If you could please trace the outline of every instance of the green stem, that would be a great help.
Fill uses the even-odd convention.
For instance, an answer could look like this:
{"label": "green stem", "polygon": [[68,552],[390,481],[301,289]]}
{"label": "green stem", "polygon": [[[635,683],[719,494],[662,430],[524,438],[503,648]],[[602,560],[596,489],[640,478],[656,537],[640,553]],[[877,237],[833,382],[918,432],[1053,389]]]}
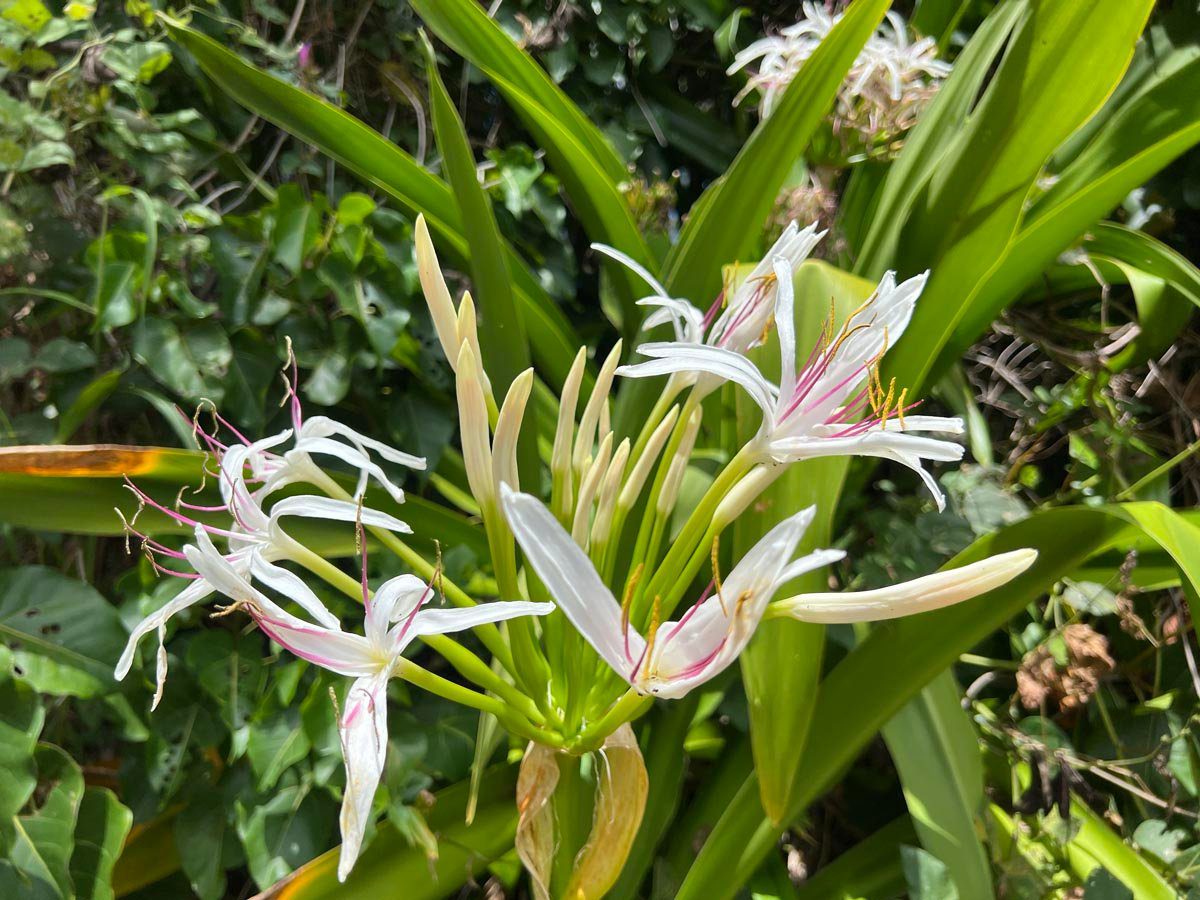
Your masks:
{"label": "green stem", "polygon": [[[545,720],[529,698],[503,679],[475,654],[445,635],[428,635],[421,638],[424,643],[444,658],[461,674],[485,689],[493,692],[538,725],[544,724]],[[361,584],[356,580],[321,557],[297,543],[293,550],[295,561],[352,599],[361,601]]]}
{"label": "green stem", "polygon": [[654,700],[651,696],[641,694],[632,687],[613,704],[603,716],[582,730],[574,741],[570,742],[568,747],[572,752],[593,750],[599,748],[605,739],[614,732],[623,724],[634,721],[650,709]]}
{"label": "green stem", "polygon": [[[418,576],[429,582],[436,581],[436,585],[453,605],[460,607],[471,607],[478,604],[420,554],[387,530],[379,527],[367,527],[373,536],[405,563]],[[495,625],[488,624],[473,629],[481,641],[510,674],[516,675],[510,648]],[[350,502],[355,502],[354,497],[320,469],[316,471],[322,476],[318,484],[330,496]]]}

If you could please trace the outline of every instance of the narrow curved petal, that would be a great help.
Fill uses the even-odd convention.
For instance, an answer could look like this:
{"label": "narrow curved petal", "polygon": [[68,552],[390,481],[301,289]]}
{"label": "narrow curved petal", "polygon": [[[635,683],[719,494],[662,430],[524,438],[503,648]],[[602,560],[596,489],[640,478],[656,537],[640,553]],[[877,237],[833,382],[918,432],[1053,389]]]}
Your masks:
{"label": "narrow curved petal", "polygon": [[296,603],[316,621],[327,628],[340,630],[340,622],[300,577],[284,568],[267,561],[259,554],[253,554],[250,563],[250,572],[255,579]]}
{"label": "narrow curved petal", "polygon": [[640,658],[645,648],[644,639],[631,629],[623,630],[619,604],[604,584],[591,562],[549,510],[537,498],[502,487],[502,507],[528,562],[543,582],[567,618],[613,670],[627,678],[632,662]]}
{"label": "narrow curved petal", "polygon": [[385,671],[356,679],[348,691],[340,727],[341,744],[346,774],[346,786],[339,820],[342,839],[338,869],[338,881],[344,881],[352,869],[360,852],[364,832],[372,819],[372,806],[385,763],[387,746],[387,685],[389,673]]}
{"label": "narrow curved petal", "polygon": [[612,247],[601,243],[591,243],[591,249],[623,265],[639,277],[657,294],[662,297],[669,297],[667,290],[647,269],[627,254]]}
{"label": "narrow curved petal", "polygon": [[425,609],[416,614],[412,631],[415,636],[444,634],[462,631],[482,625],[504,621],[524,616],[542,616],[554,611],[554,604],[524,601],[495,601],[462,608]]}
{"label": "narrow curved petal", "polygon": [[364,507],[352,502],[313,495],[299,495],[278,501],[271,508],[270,518],[273,523],[285,516],[293,516],[347,522],[358,522],[361,508],[361,521],[364,526],[382,528],[399,533],[412,533],[412,529],[408,524],[389,514],[376,510]]}
{"label": "narrow curved petal", "polygon": [[639,346],[638,353],[651,357],[650,361],[620,367],[616,372],[626,377],[647,377],[678,372],[705,372],[740,385],[768,416],[773,414],[777,390],[747,358],[738,353],[717,347],[670,343],[652,343]]}
{"label": "narrow curved petal", "polygon": [[803,621],[830,624],[885,620],[940,609],[975,597],[1001,586],[1022,573],[1036,560],[1037,552],[1031,549],[1023,549],[993,556],[972,564],[936,573],[882,589],[867,591],[800,594],[772,605],[771,615],[791,617]]}
{"label": "narrow curved petal", "polygon": [[[358,470],[361,477],[370,476],[398,502],[403,502],[404,494],[401,488],[392,482],[387,475],[376,463],[372,462],[366,452],[326,437],[305,437],[297,440],[294,450],[304,453],[331,456],[341,460],[354,469]],[[363,486],[360,479],[360,491]]]}
{"label": "narrow curved petal", "polygon": [[324,416],[315,416],[305,420],[299,438],[339,436],[349,440],[359,448],[369,449],[387,461],[415,470],[425,470],[427,463],[426,459],[399,450],[378,440],[362,434],[346,425]]}
{"label": "narrow curved petal", "polygon": [[794,294],[793,273],[791,265],[786,257],[778,256],[773,261],[773,270],[777,281],[775,315],[776,329],[780,348],[781,368],[781,380],[778,394],[782,397],[791,397],[794,388],[796,377],[796,342],[794,312]]}
{"label": "narrow curved petal", "polygon": [[[172,599],[138,623],[132,631],[114,671],[115,680],[123,680],[131,669],[137,646],[143,637],[153,631],[159,631],[160,647],[166,622],[179,613],[203,601],[214,592],[214,587],[202,578],[191,581]],[[161,679],[158,688],[161,690]]]}
{"label": "narrow curved petal", "polygon": [[368,640],[363,636],[307,624],[281,610],[252,606],[250,612],[261,630],[276,643],[294,655],[337,674],[352,676],[363,676],[378,670],[385,659],[372,648]]}

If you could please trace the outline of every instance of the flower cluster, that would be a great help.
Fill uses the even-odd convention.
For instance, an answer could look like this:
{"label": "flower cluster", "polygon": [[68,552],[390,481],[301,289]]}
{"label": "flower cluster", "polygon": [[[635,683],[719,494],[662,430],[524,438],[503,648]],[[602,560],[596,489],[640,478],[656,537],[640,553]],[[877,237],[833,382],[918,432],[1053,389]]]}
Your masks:
{"label": "flower cluster", "polygon": [[[929,37],[910,42],[906,23],[897,13],[888,12],[886,22],[866,43],[839,89],[834,127],[856,133],[867,148],[887,143],[910,128],[952,67],[937,57],[936,43]],[[803,3],[803,18],[774,35],[760,39],[738,53],[729,69],[729,75],[755,66],[739,96],[738,101],[757,91],[761,116],[770,115],[786,88],[840,19],[842,15],[833,15],[815,2]]]}
{"label": "flower cluster", "polygon": [[[194,541],[176,550],[136,530],[136,517],[125,527],[138,538],[156,570],[187,582],[173,599],[136,625],[114,673],[121,680],[129,673],[140,640],[152,631],[159,637],[153,707],[161,700],[167,673],[166,624],[172,617],[216,594],[229,601],[219,614],[243,609],[272,641],[296,656],[352,680],[346,694],[339,726],[347,778],[340,821],[343,839],[339,877],[345,879],[357,857],[383,767],[387,742],[386,686],[391,677],[420,675],[402,655],[413,641],[550,611],[551,604],[520,601],[466,604],[461,608],[432,608],[438,572],[427,581],[409,573],[389,579],[372,591],[367,579],[364,527],[387,536],[412,533],[409,526],[394,515],[362,505],[368,481],[374,481],[398,504],[405,496],[377,461],[423,470],[426,460],[392,448],[326,417],[303,418],[293,364],[292,377],[284,377],[293,426],[273,436],[252,442],[214,410],[215,423],[233,436],[227,444],[192,420],[195,436],[213,457],[222,504],[197,506],[180,496],[168,507],[131,482],[126,482],[139,501],[192,530]],[[361,601],[365,611],[363,633],[347,630],[301,576],[277,563],[292,562],[336,583],[341,573],[294,538],[280,524],[284,518],[311,518],[356,525],[363,556],[361,579],[347,591]],[[329,456],[357,475],[353,494],[313,459]],[[280,496],[286,486],[313,486],[323,493]],[[220,526],[197,519],[222,517]]]}
{"label": "flower cluster", "polygon": [[[465,481],[487,540],[498,601],[477,603],[406,542],[410,527],[390,512],[367,506],[369,485],[398,505],[405,499],[392,470],[424,468],[426,463],[325,417],[304,418],[297,395],[294,364],[284,377],[292,427],[253,442],[216,413],[212,434],[196,426],[197,438],[215,461],[221,504],[162,503],[130,483],[139,500],[192,531],[194,541],[177,550],[129,526],[160,571],[188,582],[178,595],[136,627],[116,674],[127,675],[142,636],[158,632],[156,704],[166,675],[165,627],[170,617],[217,594],[228,600],[221,614],[241,609],[280,648],[351,680],[339,721],[347,779],[343,800],[340,878],[349,874],[369,824],[387,745],[387,684],[394,676],[492,715],[509,732],[530,742],[518,788],[524,798],[517,848],[532,873],[544,872],[547,830],[554,827],[546,806],[559,771],[555,757],[598,751],[623,760],[597,788],[597,808],[612,809],[587,846],[601,856],[633,839],[645,800],[645,773],[629,725],[656,698],[681,698],[735,664],[763,620],[784,617],[821,623],[877,620],[932,610],[981,594],[1015,577],[1034,561],[1033,550],[1016,551],[877,591],[800,593],[779,597],[793,581],[843,558],[840,549],[798,550],[817,510],[790,510],[722,573],[721,536],[791,464],[818,456],[873,456],[898,462],[918,473],[941,506],[942,494],[923,463],[959,460],[961,446],[930,434],[960,434],[959,419],[916,414],[906,392],[881,381],[878,367],[889,346],[905,332],[927,276],[898,281],[890,272],[861,306],[840,322],[832,311],[812,348],[797,348],[794,275],[825,234],[791,223],[745,279],[731,283],[705,310],[669,292],[637,262],[607,246],[596,249],[628,266],[648,284],[646,328],[669,327],[675,340],[641,344],[642,361],[623,365],[620,341],[592,374],[582,347],[556,395],[531,369],[496,387],[484,369],[475,307],[469,293],[454,302],[424,221],[417,219],[416,264],[433,323],[454,378]],[[704,433],[705,399],[727,382],[741,388],[762,411],[758,433],[728,456],[698,500],[684,502],[682,486]],[[297,517],[353,524],[362,559],[361,576],[349,575],[296,539],[284,524]],[[662,378],[660,396],[634,436],[614,429],[612,402],[615,378]],[[366,573],[366,531],[411,571],[371,589]],[[308,583],[313,577],[363,604],[362,629],[346,628]],[[480,690],[434,675],[403,655],[418,638]],[[542,413],[534,445],[549,477],[518,463],[518,447],[533,396]],[[782,377],[770,380],[747,355],[770,338],[778,342]],[[471,628],[493,657],[490,664],[447,635]],[[606,861],[588,895],[602,896],[619,870]],[[333,460],[350,478],[339,479],[316,460]],[[533,878],[537,894],[548,897],[542,878]]]}

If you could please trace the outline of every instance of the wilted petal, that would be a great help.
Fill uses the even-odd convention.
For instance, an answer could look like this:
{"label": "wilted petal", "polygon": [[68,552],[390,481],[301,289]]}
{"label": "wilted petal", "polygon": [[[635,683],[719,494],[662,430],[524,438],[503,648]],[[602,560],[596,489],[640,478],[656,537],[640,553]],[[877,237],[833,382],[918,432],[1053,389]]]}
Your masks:
{"label": "wilted petal", "polygon": [[1037,552],[1031,549],[1022,549],[993,556],[972,564],[926,576],[882,589],[858,592],[841,592],[801,594],[773,604],[770,611],[771,617],[786,616],[804,621],[829,624],[884,620],[943,608],[980,595],[1006,583],[1026,570],[1036,560]]}
{"label": "wilted petal", "polygon": [[338,869],[338,881],[345,881],[359,854],[364,833],[371,820],[372,805],[384,766],[387,746],[387,699],[386,694],[389,672],[385,671],[356,679],[348,692],[340,727],[342,750],[346,772],[346,784],[340,816],[342,841]]}
{"label": "wilted petal", "polygon": [[550,900],[549,887],[556,842],[555,819],[551,801],[559,779],[557,755],[554,750],[538,743],[530,743],[521,762],[517,785],[517,807],[519,815],[515,841],[517,852],[530,878],[536,900]]}
{"label": "wilted petal", "polygon": [[625,723],[606,739],[598,753],[601,764],[597,766],[597,781],[591,832],[586,843],[575,858],[572,876],[564,895],[575,900],[599,900],[605,896],[622,871],[642,820],[648,794],[648,775],[641,752],[630,725]]}

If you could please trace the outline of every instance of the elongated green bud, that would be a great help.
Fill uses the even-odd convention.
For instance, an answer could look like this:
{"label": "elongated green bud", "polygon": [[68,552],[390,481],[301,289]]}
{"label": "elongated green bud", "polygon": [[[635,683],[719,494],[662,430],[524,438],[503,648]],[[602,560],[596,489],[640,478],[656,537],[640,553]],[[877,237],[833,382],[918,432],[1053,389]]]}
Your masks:
{"label": "elongated green bud", "polygon": [[457,367],[459,342],[458,321],[451,295],[442,273],[424,216],[419,214],[415,227],[415,254],[419,278],[436,332],[446,358],[453,369]]}
{"label": "elongated green bud", "polygon": [[581,478],[587,466],[597,428],[603,408],[608,399],[612,384],[614,373],[620,359],[622,342],[618,341],[604,362],[599,373],[592,393],[581,417],[573,453],[573,468],[576,476]]}
{"label": "elongated green bud", "polygon": [[656,511],[661,516],[666,516],[674,509],[686,470],[697,436],[702,417],[702,411],[698,406],[692,412],[687,422],[679,445],[669,465],[658,500]]}
{"label": "elongated green bud", "polygon": [[481,373],[475,353],[469,343],[464,342],[459,352],[457,364],[457,396],[463,457],[469,485],[476,500],[485,511],[494,504],[496,492],[493,476],[491,453],[489,445],[489,432],[487,406],[480,378]]}
{"label": "elongated green bud", "polygon": [[586,363],[586,347],[581,347],[564,382],[559,408],[559,412],[551,460],[551,469],[553,481],[552,496],[552,510],[564,527],[570,523],[573,506],[574,482],[572,468],[572,454],[575,426],[575,415],[582,378]]}
{"label": "elongated green bud", "polygon": [[492,448],[493,475],[495,485],[507,484],[515,490],[519,490],[517,463],[517,445],[522,421],[533,383],[534,371],[530,368],[521,373],[512,383],[498,417]]}
{"label": "elongated green bud", "polygon": [[669,411],[652,434],[620,492],[617,504],[619,509],[626,511],[632,509],[645,484],[651,470],[673,429],[680,410],[679,405],[673,405]]}
{"label": "elongated green bud", "polygon": [[[631,448],[630,440],[626,438],[620,444],[614,454],[603,479],[597,504],[597,510],[591,533],[591,546],[603,545],[607,542],[613,521],[618,491],[624,476]],[[611,438],[611,432],[605,437],[606,441]]]}
{"label": "elongated green bud", "polygon": [[586,550],[587,545],[592,506],[612,451],[612,437],[611,432],[600,446],[597,457],[592,461],[582,479],[573,523],[572,536],[577,544]]}

